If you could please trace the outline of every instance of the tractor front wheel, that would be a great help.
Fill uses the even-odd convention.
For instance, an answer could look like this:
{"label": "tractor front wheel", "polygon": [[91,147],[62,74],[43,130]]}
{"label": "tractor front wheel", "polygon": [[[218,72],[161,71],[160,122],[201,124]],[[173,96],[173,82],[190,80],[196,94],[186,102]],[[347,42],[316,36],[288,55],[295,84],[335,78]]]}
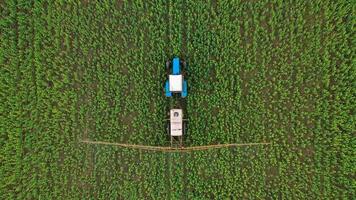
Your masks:
{"label": "tractor front wheel", "polygon": [[181,63],[182,69],[183,67],[182,73],[185,75],[189,74],[188,73],[188,67],[186,61],[182,60]]}
{"label": "tractor front wheel", "polygon": [[186,61],[182,60],[181,59],[180,63],[185,69],[186,67]]}
{"label": "tractor front wheel", "polygon": [[170,65],[171,63],[172,62],[168,61],[166,63],[166,70],[169,70],[170,69]]}

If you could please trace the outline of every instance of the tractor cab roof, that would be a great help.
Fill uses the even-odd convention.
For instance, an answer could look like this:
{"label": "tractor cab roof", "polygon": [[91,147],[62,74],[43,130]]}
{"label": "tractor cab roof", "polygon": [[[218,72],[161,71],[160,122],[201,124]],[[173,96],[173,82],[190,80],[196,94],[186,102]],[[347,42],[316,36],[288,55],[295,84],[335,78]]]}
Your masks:
{"label": "tractor cab roof", "polygon": [[181,92],[183,88],[182,89],[183,85],[183,79],[182,75],[169,75],[169,90],[172,92]]}

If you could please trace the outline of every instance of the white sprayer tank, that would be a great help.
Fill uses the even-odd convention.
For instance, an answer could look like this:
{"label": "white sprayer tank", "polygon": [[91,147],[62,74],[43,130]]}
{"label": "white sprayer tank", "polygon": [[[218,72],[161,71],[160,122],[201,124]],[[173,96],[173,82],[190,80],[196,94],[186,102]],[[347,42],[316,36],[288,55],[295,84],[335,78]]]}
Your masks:
{"label": "white sprayer tank", "polygon": [[170,112],[170,132],[171,136],[182,136],[183,134],[183,113],[182,109],[171,109]]}

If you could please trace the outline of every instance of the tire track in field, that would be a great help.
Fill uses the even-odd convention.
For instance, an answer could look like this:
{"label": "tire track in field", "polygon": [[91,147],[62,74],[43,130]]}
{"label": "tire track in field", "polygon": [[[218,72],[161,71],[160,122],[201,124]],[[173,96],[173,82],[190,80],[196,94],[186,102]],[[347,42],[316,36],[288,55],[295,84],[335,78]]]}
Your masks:
{"label": "tire track in field", "polygon": [[[18,102],[15,102],[17,105],[15,108],[18,113],[20,114],[16,114],[16,118],[21,119],[21,121],[15,124],[20,128],[19,135],[19,139],[17,139],[16,143],[19,148],[14,150],[14,159],[18,163],[13,166],[16,174],[20,174],[22,175],[23,165],[23,155],[24,149],[23,145],[24,141],[23,124],[22,116],[21,116],[23,112],[23,104],[19,105],[18,106]],[[18,55],[21,55],[20,42],[20,37],[19,28],[20,24],[19,19],[20,12],[18,8],[14,9],[13,19],[14,17],[13,26],[10,28],[14,29],[14,52],[15,50]],[[19,59],[14,59],[15,67],[14,66],[15,72],[15,77],[14,75],[15,83],[15,92],[14,96],[16,96],[16,101],[20,101],[21,102],[23,101],[21,97],[21,90],[19,82],[21,82],[21,63]],[[19,185],[20,190],[23,189],[21,184],[17,183],[16,183],[17,182],[21,182],[19,181],[17,176],[19,176],[20,175],[15,175],[16,179],[15,184]],[[17,161],[21,159],[21,162]],[[8,184],[11,185],[11,183]],[[15,5],[18,6],[20,5]]]}
{"label": "tire track in field", "polygon": [[169,152],[167,155],[166,153],[165,160],[165,166],[163,166],[167,169],[165,170],[166,178],[165,176],[166,186],[167,188],[166,189],[168,197],[167,199],[171,199],[171,190],[172,192],[171,186],[172,188],[171,181],[171,162],[170,164],[171,159],[171,155]]}
{"label": "tire track in field", "polygon": [[[82,54],[83,60],[84,67],[80,64],[77,71],[79,82],[75,85],[78,90],[78,99],[77,108],[79,111],[81,107],[84,106],[84,114],[82,118],[78,117],[78,125],[79,129],[84,128],[83,134],[79,134],[79,137],[86,138],[90,138],[90,133],[94,129],[93,126],[94,122],[93,115],[90,109],[90,105],[92,102],[92,96],[89,89],[95,90],[92,85],[87,79],[88,74],[90,74],[90,68],[85,68],[84,66],[92,66],[93,64],[93,52],[90,47],[88,53],[84,53],[83,50],[91,45],[84,42],[87,40],[90,40],[90,38],[85,38],[83,34],[83,38],[79,38],[78,55]],[[90,183],[94,176],[95,160],[95,151],[96,147],[92,147],[91,145],[85,145],[82,150],[84,154],[82,159],[84,169],[80,173],[80,178],[73,184],[78,184],[78,185],[82,191],[84,198],[86,194],[87,195],[94,195],[94,185]],[[92,21],[92,17],[88,16],[84,14],[79,16],[79,20],[84,20]],[[84,31],[88,28],[86,25],[82,25],[78,27],[78,32]],[[87,6],[86,9],[89,9],[90,5]]]}
{"label": "tire track in field", "polygon": [[188,37],[187,19],[187,9],[190,7],[186,6],[187,4],[187,0],[183,0],[181,7],[182,16],[181,20],[182,28],[182,40],[181,53],[181,57],[182,55],[183,59],[188,60],[189,54],[187,46],[188,41],[187,37]]}
{"label": "tire track in field", "polygon": [[167,1],[166,8],[166,17],[163,19],[165,19],[166,29],[165,31],[166,33],[164,38],[165,42],[165,48],[164,46],[166,57],[170,58],[172,54],[173,50],[172,50],[173,48],[170,41],[171,41],[171,25],[170,19],[171,21],[170,10],[170,5],[171,5],[170,1]]}
{"label": "tire track in field", "polygon": [[187,168],[187,154],[183,154],[182,156],[181,154],[181,161],[183,165],[183,178],[182,176],[183,182],[183,199],[188,199],[188,191],[189,193],[187,185],[188,183],[188,177],[187,177],[189,172]]}

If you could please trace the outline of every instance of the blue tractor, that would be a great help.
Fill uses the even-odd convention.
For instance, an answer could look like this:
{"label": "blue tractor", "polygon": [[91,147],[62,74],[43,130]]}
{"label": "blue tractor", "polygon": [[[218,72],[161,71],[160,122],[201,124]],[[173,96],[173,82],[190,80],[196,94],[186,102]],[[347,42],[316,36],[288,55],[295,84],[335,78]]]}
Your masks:
{"label": "blue tractor", "polygon": [[186,69],[187,67],[185,61],[181,60],[177,57],[176,57],[171,61],[167,61],[166,64],[168,79],[165,84],[165,96],[168,97],[172,97],[173,94],[180,94],[183,98],[187,96],[188,93],[187,88],[187,82],[184,78],[184,75],[186,75]]}

